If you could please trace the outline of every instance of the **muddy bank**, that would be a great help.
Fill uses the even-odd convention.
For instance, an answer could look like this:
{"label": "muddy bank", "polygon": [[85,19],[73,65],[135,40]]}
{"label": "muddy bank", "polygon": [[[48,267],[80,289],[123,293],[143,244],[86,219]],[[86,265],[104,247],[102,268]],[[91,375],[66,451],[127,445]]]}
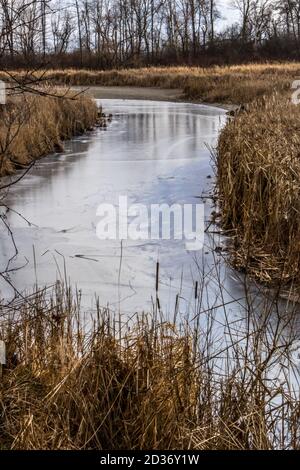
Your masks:
{"label": "muddy bank", "polygon": [[239,106],[235,105],[218,103],[205,103],[200,100],[191,100],[184,94],[184,90],[179,88],[177,89],[168,89],[149,87],[139,87],[131,86],[127,87],[119,86],[92,86],[90,87],[75,87],[74,90],[86,90],[87,94],[96,99],[107,99],[140,100],[160,101],[179,102],[191,102],[197,104],[203,104],[227,110],[234,110]]}
{"label": "muddy bank", "polygon": [[98,99],[122,99],[127,100],[131,99],[136,100],[167,101],[181,101],[184,97],[182,89],[165,89],[149,87],[137,87],[103,86],[93,86],[89,87],[75,87],[74,90],[87,90],[87,94],[90,94],[93,98]]}

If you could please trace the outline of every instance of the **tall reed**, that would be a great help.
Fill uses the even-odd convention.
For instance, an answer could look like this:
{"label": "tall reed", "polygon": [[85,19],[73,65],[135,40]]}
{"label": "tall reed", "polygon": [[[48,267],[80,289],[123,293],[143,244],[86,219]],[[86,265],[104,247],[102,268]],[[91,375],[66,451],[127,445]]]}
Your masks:
{"label": "tall reed", "polygon": [[247,107],[246,111],[229,121],[221,133],[218,145],[216,162],[217,170],[217,184],[221,207],[223,227],[230,231],[234,241],[234,250],[232,250],[232,259],[237,267],[246,268],[262,281],[271,282],[277,281],[289,283],[293,281],[299,284],[300,240],[300,163],[299,155],[300,139],[299,133],[300,119],[300,108],[292,104],[290,96],[276,93],[268,97],[262,98]]}
{"label": "tall reed", "polygon": [[46,96],[25,93],[19,96],[8,97],[8,102],[0,111],[0,176],[14,172],[16,168],[25,166],[34,160],[61,148],[63,140],[89,129],[97,122],[97,108],[95,103],[89,98],[85,96],[78,96],[74,93],[62,89],[58,90],[48,87],[44,87],[43,92]]}
{"label": "tall reed", "polygon": [[199,306],[194,322],[188,324],[184,322],[155,321],[152,315],[140,315],[123,324],[120,335],[118,316],[100,308],[92,318],[80,311],[79,297],[57,285],[52,296],[44,290],[17,304],[1,308],[0,338],[7,344],[7,365],[0,383],[0,448],[5,449],[259,449],[299,448],[299,385],[291,379],[295,365],[293,353],[296,311],[279,307],[276,299],[258,308],[250,300],[241,308],[239,321],[231,319],[225,304],[218,310],[214,307],[204,310]]}

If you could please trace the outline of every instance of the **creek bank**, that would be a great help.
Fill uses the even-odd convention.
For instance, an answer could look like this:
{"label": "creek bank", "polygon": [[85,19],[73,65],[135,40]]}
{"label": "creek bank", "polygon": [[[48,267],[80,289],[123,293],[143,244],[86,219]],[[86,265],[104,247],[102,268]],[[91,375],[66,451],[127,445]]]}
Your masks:
{"label": "creek bank", "polygon": [[74,97],[74,93],[67,91],[65,96],[60,93],[56,96],[45,96],[24,94],[18,97],[9,97],[9,103],[1,108],[0,133],[0,176],[11,175],[18,169],[26,168],[36,160],[51,153],[63,151],[63,141],[92,129],[96,125],[104,126],[105,117],[99,116],[96,103],[91,98],[84,96]]}

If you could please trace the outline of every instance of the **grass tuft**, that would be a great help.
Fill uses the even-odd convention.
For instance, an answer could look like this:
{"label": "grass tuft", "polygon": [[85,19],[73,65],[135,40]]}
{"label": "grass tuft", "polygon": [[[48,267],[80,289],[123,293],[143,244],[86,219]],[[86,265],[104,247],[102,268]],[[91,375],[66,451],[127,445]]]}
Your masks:
{"label": "grass tuft", "polygon": [[218,190],[221,204],[223,226],[233,234],[234,244],[232,258],[234,265],[239,268],[246,268],[261,281],[266,282],[295,283],[299,285],[300,249],[300,160],[299,156],[300,140],[299,132],[300,126],[300,108],[292,104],[290,96],[275,93],[250,104],[246,110],[227,123],[220,136],[216,161]]}
{"label": "grass tuft", "polygon": [[8,103],[0,108],[0,176],[13,173],[18,168],[25,167],[33,161],[54,151],[61,151],[63,147],[62,142],[70,137],[81,133],[93,127],[97,120],[97,108],[95,103],[86,96],[80,96],[76,98],[74,93],[63,90],[54,90],[48,87],[44,87],[42,92],[54,94],[58,96],[43,96],[32,94],[23,94],[19,96],[12,96],[8,98]]}
{"label": "grass tuft", "polygon": [[[242,309],[239,323],[235,317],[232,322],[212,308],[203,313],[199,310],[194,326],[155,321],[152,316],[142,315],[123,325],[120,336],[116,317],[107,310],[101,310],[89,321],[70,292],[57,285],[53,297],[44,291],[13,307],[1,309],[1,339],[6,343],[8,360],[0,384],[0,447],[10,449],[197,449],[258,449],[299,448],[299,398],[292,380],[293,363],[292,358],[294,313],[281,311],[280,315],[276,315],[276,300],[258,310],[249,302],[247,319]],[[220,332],[222,318],[224,330]]]}

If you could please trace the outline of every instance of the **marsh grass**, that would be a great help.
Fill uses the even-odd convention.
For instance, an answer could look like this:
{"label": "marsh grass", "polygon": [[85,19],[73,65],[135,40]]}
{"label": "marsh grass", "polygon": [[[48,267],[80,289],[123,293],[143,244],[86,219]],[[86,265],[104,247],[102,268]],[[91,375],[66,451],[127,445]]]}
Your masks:
{"label": "marsh grass", "polygon": [[[270,94],[276,90],[280,92],[290,90],[292,81],[300,77],[300,64],[296,62],[255,64],[235,66],[217,66],[204,68],[200,67],[155,67],[131,69],[118,69],[106,71],[81,69],[47,70],[35,72],[32,77],[25,71],[20,70],[11,73],[19,81],[30,81],[39,78],[50,83],[71,86],[127,86],[146,87],[179,88],[183,90],[185,99],[195,100],[212,103],[222,103],[243,104],[248,103],[260,96]],[[0,72],[0,79],[8,80],[11,78],[4,72]]]}
{"label": "marsh grass", "polygon": [[0,176],[13,173],[16,169],[25,167],[35,160],[54,151],[61,151],[64,140],[92,128],[97,120],[97,106],[90,98],[83,96],[76,97],[75,93],[63,89],[57,90],[44,86],[43,93],[51,93],[50,97],[25,93],[20,95],[8,97],[8,102],[0,111]]}
{"label": "marsh grass", "polygon": [[220,200],[223,226],[233,237],[232,259],[236,267],[245,268],[263,282],[276,282],[299,285],[300,249],[300,211],[300,161],[299,157],[300,139],[299,133],[300,123],[300,108],[292,104],[290,96],[274,93],[269,97],[265,97],[249,105],[245,111],[229,121],[221,133],[219,140],[216,158],[218,195]]}
{"label": "marsh grass", "polygon": [[[241,318],[230,321],[225,305],[217,313],[214,308],[202,311],[200,305],[195,323],[155,320],[155,315],[137,315],[120,326],[118,316],[101,307],[90,317],[80,310],[80,297],[57,283],[54,292],[41,291],[23,301],[1,308],[0,338],[5,341],[7,348],[7,364],[0,382],[0,447],[9,449],[256,449],[299,448],[299,384],[292,379],[294,368],[293,358],[295,319],[295,312],[278,308],[277,299],[258,308],[250,301],[241,312]],[[222,332],[215,338],[222,323]]]}

